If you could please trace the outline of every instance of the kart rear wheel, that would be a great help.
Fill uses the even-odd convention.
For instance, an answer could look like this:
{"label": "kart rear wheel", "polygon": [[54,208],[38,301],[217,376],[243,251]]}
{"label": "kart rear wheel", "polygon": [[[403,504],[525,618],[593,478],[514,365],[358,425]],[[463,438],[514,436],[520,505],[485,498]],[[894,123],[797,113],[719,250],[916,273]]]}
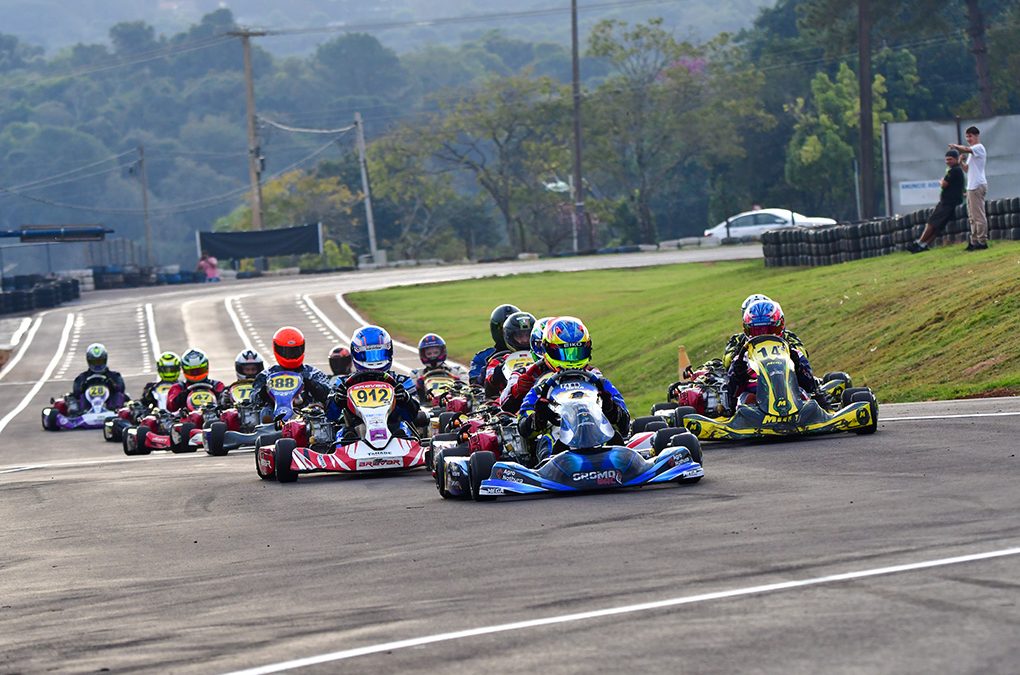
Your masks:
{"label": "kart rear wheel", "polygon": [[678,404],[674,402],[663,402],[659,403],[656,403],[651,406],[651,414],[653,415],[659,411],[673,410],[677,408]]}
{"label": "kart rear wheel", "polygon": [[447,488],[446,484],[445,465],[446,449],[437,452],[434,456],[434,478],[437,489],[442,498],[447,499],[453,498],[451,494]]}
{"label": "kart rear wheel", "polygon": [[496,460],[494,454],[490,451],[479,451],[474,453],[469,457],[468,466],[468,473],[471,496],[475,501],[494,501],[497,497],[489,495],[484,495],[480,494],[480,489],[482,481],[489,478]]}
{"label": "kart rear wheel", "polygon": [[180,442],[171,445],[171,451],[174,453],[181,453],[194,452],[197,448],[190,445],[190,433],[195,427],[194,423],[187,422],[181,423],[180,432]]}
{"label": "kart rear wheel", "polygon": [[823,383],[827,382],[840,380],[846,383],[846,387],[852,387],[852,379],[847,373],[839,371],[825,373],[822,379]]}
{"label": "kart rear wheel", "polygon": [[876,432],[878,424],[878,406],[876,398],[871,391],[867,389],[853,394],[852,402],[868,402],[871,420],[871,424],[854,430],[857,435],[868,435]]}
{"label": "kart rear wheel", "polygon": [[642,432],[646,430],[646,425],[652,422],[661,421],[661,417],[653,415],[638,417],[632,420],[631,423],[630,433],[634,434]]}
{"label": "kart rear wheel", "polygon": [[458,413],[452,412],[444,412],[439,414],[438,425],[439,434],[448,433],[450,424],[458,415]]}
{"label": "kart rear wheel", "polygon": [[146,446],[147,436],[150,430],[147,426],[138,426],[135,437],[135,447],[133,451],[129,449],[128,436],[125,432],[123,439],[123,445],[125,454],[130,455],[147,455],[151,453],[151,449]]}
{"label": "kart rear wheel", "polygon": [[686,415],[698,414],[695,408],[691,406],[678,406],[674,411],[672,421],[674,426],[680,427],[684,427],[683,420]]}
{"label": "kart rear wheel", "polygon": [[56,431],[58,428],[57,418],[58,412],[56,408],[52,408],[42,417],[42,425],[44,430],[52,431]]}
{"label": "kart rear wheel", "polygon": [[274,450],[274,462],[276,477],[280,483],[286,483],[295,482],[298,477],[298,472],[294,471],[291,467],[293,456],[293,452],[296,447],[296,441],[292,438],[281,438],[275,443]]}
{"label": "kart rear wheel", "polygon": [[[703,454],[699,439],[693,434],[689,432],[679,434],[672,436],[666,448],[673,447],[686,447],[691,453],[692,460],[704,467]],[[683,482],[686,482],[691,479],[687,479]]]}
{"label": "kart rear wheel", "polygon": [[206,437],[206,451],[209,455],[218,456],[223,456],[227,454],[227,450],[224,447],[224,441],[227,425],[223,422],[218,421],[212,423]]}
{"label": "kart rear wheel", "polygon": [[855,387],[844,389],[841,396],[841,407],[845,407],[849,405],[853,402],[853,396],[858,393],[865,392],[870,392],[870,389],[866,387]]}
{"label": "kart rear wheel", "polygon": [[645,425],[644,430],[646,432],[652,432],[660,430],[669,427],[669,422],[667,419],[659,417],[658,419],[649,422]]}

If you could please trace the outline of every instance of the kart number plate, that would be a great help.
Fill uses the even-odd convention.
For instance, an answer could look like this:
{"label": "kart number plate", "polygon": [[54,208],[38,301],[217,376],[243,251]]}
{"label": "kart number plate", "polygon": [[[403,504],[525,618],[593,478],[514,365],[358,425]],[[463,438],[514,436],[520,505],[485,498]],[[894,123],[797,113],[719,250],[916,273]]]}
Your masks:
{"label": "kart number plate", "polygon": [[107,394],[107,388],[103,385],[93,385],[87,389],[86,398],[91,399],[95,399],[103,397]]}
{"label": "kart number plate", "polygon": [[454,383],[454,379],[451,377],[433,377],[426,380],[426,388],[431,392],[446,390],[450,389]]}
{"label": "kart number plate", "polygon": [[193,409],[204,407],[207,405],[215,403],[216,397],[211,391],[205,390],[201,390],[190,393],[188,396],[188,402]]}
{"label": "kart number plate", "polygon": [[153,390],[155,394],[160,395],[165,395],[169,393],[169,391],[173,385],[170,383],[162,383],[155,386]]}
{"label": "kart number plate", "polygon": [[528,355],[519,356],[511,355],[504,361],[504,372],[521,372],[525,370],[534,363],[534,360]]}
{"label": "kart number plate", "polygon": [[388,406],[393,398],[393,386],[383,383],[368,383],[364,384],[356,385],[349,390],[348,394],[350,398],[356,406],[364,408],[372,408]]}
{"label": "kart number plate", "polygon": [[253,389],[252,384],[235,384],[231,389],[231,396],[235,402],[245,402],[249,400]]}
{"label": "kart number plate", "polygon": [[299,387],[301,383],[301,379],[297,376],[293,374],[276,374],[267,379],[267,386],[272,390],[278,392],[287,392],[296,391]]}

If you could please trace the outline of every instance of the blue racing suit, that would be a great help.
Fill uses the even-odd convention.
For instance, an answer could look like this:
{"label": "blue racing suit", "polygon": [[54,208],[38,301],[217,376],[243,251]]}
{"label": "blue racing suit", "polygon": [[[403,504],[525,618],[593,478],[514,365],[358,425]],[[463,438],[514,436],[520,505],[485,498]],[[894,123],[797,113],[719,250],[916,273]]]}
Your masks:
{"label": "blue racing suit", "polygon": [[484,349],[476,353],[472,359],[469,371],[469,383],[474,384],[483,385],[488,361],[497,350],[496,346],[492,346]]}
{"label": "blue racing suit", "polygon": [[[418,413],[421,407],[417,397],[415,381],[410,377],[390,371],[386,372],[379,371],[380,378],[388,376],[395,380],[397,387],[395,407],[389,418],[389,425],[392,431],[400,431],[400,437],[415,438],[415,425]],[[347,380],[360,373],[353,373],[348,375],[338,376],[326,408],[326,419],[339,422],[340,427],[336,437],[338,442],[352,429],[357,425],[358,421],[347,408]],[[373,371],[360,371],[367,374]]]}
{"label": "blue racing suit", "polygon": [[[555,413],[550,410],[548,396],[550,382],[555,373],[550,373],[541,377],[525,396],[519,411],[518,426],[523,437],[537,440],[536,449],[536,458],[540,461],[566,448],[555,448],[551,436],[546,433],[552,425],[558,421]],[[609,444],[622,445],[624,436],[629,432],[630,415],[622,395],[615,386],[596,369],[589,366],[584,369],[597,376],[603,412],[616,431],[616,435]]]}

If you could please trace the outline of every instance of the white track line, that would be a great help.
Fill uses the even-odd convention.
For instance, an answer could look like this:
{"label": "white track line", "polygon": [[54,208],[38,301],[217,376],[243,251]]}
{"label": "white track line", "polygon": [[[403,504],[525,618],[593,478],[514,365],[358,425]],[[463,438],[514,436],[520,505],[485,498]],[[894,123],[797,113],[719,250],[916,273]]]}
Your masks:
{"label": "white track line", "polygon": [[60,340],[57,350],[53,357],[47,366],[41,378],[37,381],[18,405],[10,412],[0,420],[0,434],[9,423],[27,406],[42,387],[48,381],[64,352],[70,332],[74,324],[75,314],[69,312]]}
{"label": "white track line", "polygon": [[690,596],[684,596],[651,602],[476,628],[378,644],[299,659],[233,672],[228,675],[262,675],[379,653],[478,636],[655,610],[690,604],[813,586],[984,560],[1020,554],[1020,547],[994,551],[824,576],[807,579],[755,586]]}
{"label": "white track line", "polygon": [[[35,335],[41,324],[42,320],[42,315],[36,319],[31,328],[28,332],[24,343],[14,356],[0,371],[0,380],[2,380],[14,367],[21,359],[33,340]],[[19,341],[21,336],[16,333]],[[18,344],[12,340],[12,344]],[[24,320],[31,321],[29,318]]]}
{"label": "white track line", "polygon": [[912,421],[919,420],[933,420],[950,419],[969,418],[986,417],[1009,416],[1015,416],[1020,415],[1020,411],[1015,412],[977,413],[945,414],[939,415],[908,416],[889,418],[880,418],[878,422]]}
{"label": "white track line", "polygon": [[224,303],[227,313],[233,324],[244,345],[246,350],[253,350],[252,343],[248,335],[242,326],[237,314],[232,305],[234,300],[238,300],[243,296],[225,297]]}
{"label": "white track line", "polygon": [[145,310],[148,332],[149,343],[151,348],[154,362],[158,363],[161,353],[162,353],[156,331],[154,317],[153,305],[150,303],[145,303]]}
{"label": "white track line", "polygon": [[10,342],[11,346],[17,346],[19,343],[21,338],[28,329],[32,322],[31,317],[24,317],[18,329],[13,334]]}
{"label": "white track line", "polygon": [[[116,458],[86,459],[73,461],[18,465],[10,465],[0,468],[0,475],[16,473],[42,469],[61,469],[82,467],[156,460],[173,458],[178,461],[183,461],[188,458],[202,457],[204,462],[211,461],[202,454],[178,454],[167,451],[153,451],[157,454],[129,458],[125,457]],[[255,453],[253,448],[239,449],[229,451],[231,455],[250,454]]]}

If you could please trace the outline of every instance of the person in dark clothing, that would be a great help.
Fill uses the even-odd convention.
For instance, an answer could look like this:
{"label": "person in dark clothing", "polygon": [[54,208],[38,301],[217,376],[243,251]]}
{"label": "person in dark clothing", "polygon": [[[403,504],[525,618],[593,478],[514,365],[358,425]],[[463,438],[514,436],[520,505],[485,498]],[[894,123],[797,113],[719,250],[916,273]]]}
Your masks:
{"label": "person in dark clothing", "polygon": [[105,405],[108,409],[115,410],[125,403],[128,397],[125,390],[125,384],[123,378],[119,372],[110,370],[107,365],[108,353],[104,345],[96,342],[88,346],[86,350],[87,370],[81,373],[74,379],[70,395],[65,398],[66,408],[60,412],[64,414],[77,414],[81,408],[85,405],[84,396],[87,381],[91,378],[103,378],[109,386],[110,392]]}
{"label": "person in dark clothing", "polygon": [[920,238],[908,245],[907,250],[913,253],[928,251],[930,242],[943,230],[945,226],[953,217],[956,206],[962,203],[966,178],[960,166],[960,155],[958,150],[950,149],[945,154],[946,173],[941,182],[941,188],[940,199],[928,221]]}
{"label": "person in dark clothing", "polygon": [[469,371],[469,383],[481,385],[484,383],[488,361],[495,353],[506,351],[507,347],[504,341],[502,328],[506,319],[512,314],[520,311],[515,305],[503,304],[494,309],[490,317],[490,333],[494,342],[493,346],[483,349],[476,353],[472,359]]}
{"label": "person in dark clothing", "polygon": [[314,402],[324,405],[328,402],[330,383],[328,376],[317,368],[304,363],[305,351],[305,338],[299,329],[289,326],[285,326],[276,331],[273,337],[273,351],[277,364],[258,373],[254,381],[250,400],[272,407],[276,403],[267,387],[268,379],[279,372],[289,372],[301,377],[303,385],[300,404]]}

